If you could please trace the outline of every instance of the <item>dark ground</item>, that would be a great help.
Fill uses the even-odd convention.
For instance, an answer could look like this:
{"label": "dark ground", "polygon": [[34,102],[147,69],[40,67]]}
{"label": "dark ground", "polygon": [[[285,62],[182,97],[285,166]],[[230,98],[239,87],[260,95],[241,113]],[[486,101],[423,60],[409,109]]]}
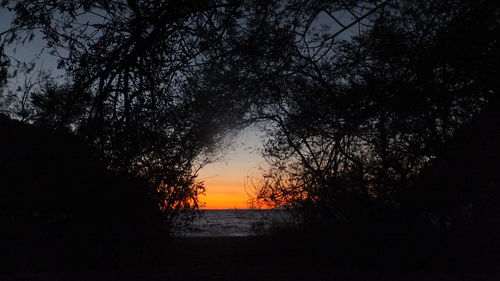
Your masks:
{"label": "dark ground", "polygon": [[33,269],[17,270],[0,274],[0,280],[28,281],[33,280],[149,280],[331,280],[467,280],[474,281],[489,280],[500,280],[500,272],[497,266],[496,254],[465,251],[469,256],[464,256],[454,252],[442,253],[447,250],[445,246],[430,252],[411,245],[398,245],[396,241],[393,247],[374,247],[368,242],[361,243],[353,249],[351,245],[318,239],[301,239],[300,243],[293,239],[287,239],[244,237],[221,237],[217,238],[187,238],[174,240],[168,247],[169,254],[167,259],[139,266],[92,269]]}

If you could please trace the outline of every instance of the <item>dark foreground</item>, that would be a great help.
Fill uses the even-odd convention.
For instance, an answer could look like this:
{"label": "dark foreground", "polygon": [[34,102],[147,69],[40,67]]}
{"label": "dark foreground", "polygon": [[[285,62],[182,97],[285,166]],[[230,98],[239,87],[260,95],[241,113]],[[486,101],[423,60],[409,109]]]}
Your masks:
{"label": "dark foreground", "polygon": [[[400,244],[396,241],[394,245],[389,247],[374,247],[368,240],[355,246],[319,239],[291,239],[243,237],[219,237],[217,238],[187,238],[174,240],[168,247],[168,258],[139,266],[135,265],[104,267],[63,269],[57,267],[8,269],[0,274],[0,280],[17,280],[21,281],[38,280],[168,280],[346,280],[467,280],[475,281],[488,280],[500,280],[500,272],[497,266],[496,250],[492,249],[487,252],[468,250],[458,250],[448,249],[445,242],[431,250],[414,245]],[[387,244],[393,243],[388,239]]]}

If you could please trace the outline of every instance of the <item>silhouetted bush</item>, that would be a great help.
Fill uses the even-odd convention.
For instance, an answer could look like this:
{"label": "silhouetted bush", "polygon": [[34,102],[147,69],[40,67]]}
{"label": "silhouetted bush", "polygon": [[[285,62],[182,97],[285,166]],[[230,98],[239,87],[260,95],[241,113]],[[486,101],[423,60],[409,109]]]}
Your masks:
{"label": "silhouetted bush", "polygon": [[0,116],[0,213],[0,242],[2,246],[2,256],[8,264],[21,265],[42,265],[56,262],[60,265],[134,264],[154,258],[155,251],[162,251],[159,242],[167,233],[162,227],[162,217],[157,204],[151,198],[146,185],[141,181],[130,176],[110,173],[96,158],[92,150],[76,137],[64,132],[60,132],[28,125]]}
{"label": "silhouetted bush", "polygon": [[500,202],[500,140],[500,108],[498,98],[494,98],[484,110],[470,122],[456,131],[455,135],[444,145],[438,156],[429,167],[424,170],[411,188],[405,192],[401,199],[403,207],[417,214],[418,218],[442,229],[473,228],[483,234],[500,235],[500,210],[498,202]]}

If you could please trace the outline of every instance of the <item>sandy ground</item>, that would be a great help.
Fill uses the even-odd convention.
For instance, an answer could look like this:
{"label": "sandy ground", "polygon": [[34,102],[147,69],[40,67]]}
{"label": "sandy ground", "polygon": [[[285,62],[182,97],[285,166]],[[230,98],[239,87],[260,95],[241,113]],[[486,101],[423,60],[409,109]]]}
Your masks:
{"label": "sandy ground", "polygon": [[304,241],[300,243],[266,238],[234,237],[220,237],[216,238],[187,238],[174,240],[168,248],[169,254],[167,259],[150,265],[135,268],[132,266],[106,270],[80,270],[66,271],[62,270],[13,272],[0,274],[0,280],[14,280],[18,281],[43,280],[57,281],[62,280],[175,280],[268,280],[272,281],[289,280],[402,280],[446,280],[495,281],[500,280],[500,272],[495,267],[489,266],[463,264],[459,265],[445,262],[446,266],[432,266],[424,261],[420,262],[412,257],[407,258],[410,262],[396,258],[381,262],[380,258],[385,253],[362,255],[350,254],[348,250],[337,247],[338,251],[325,241]]}

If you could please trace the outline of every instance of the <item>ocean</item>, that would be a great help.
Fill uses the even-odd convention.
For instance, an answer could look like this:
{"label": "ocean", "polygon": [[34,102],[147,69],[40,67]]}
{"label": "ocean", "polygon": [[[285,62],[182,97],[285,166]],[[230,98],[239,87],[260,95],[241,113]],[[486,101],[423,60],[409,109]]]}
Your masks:
{"label": "ocean", "polygon": [[270,225],[271,221],[279,220],[281,214],[275,210],[233,209],[235,210],[201,210],[201,216],[195,220],[192,224],[187,227],[181,232],[181,236],[190,237],[199,237],[244,236],[248,236],[264,229]]}

